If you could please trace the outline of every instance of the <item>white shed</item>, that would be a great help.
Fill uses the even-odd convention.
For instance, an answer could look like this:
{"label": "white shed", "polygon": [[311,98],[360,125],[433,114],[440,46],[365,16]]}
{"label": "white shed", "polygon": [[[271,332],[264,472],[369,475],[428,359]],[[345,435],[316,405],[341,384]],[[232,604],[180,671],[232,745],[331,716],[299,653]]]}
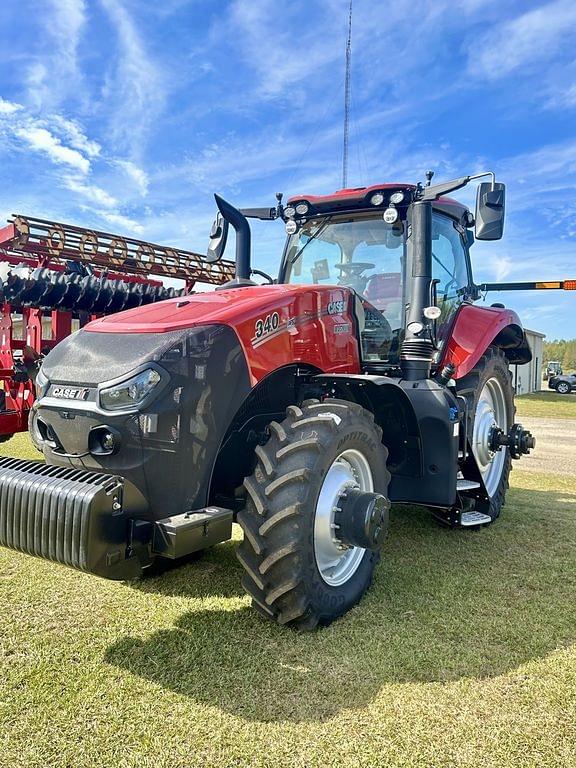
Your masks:
{"label": "white shed", "polygon": [[512,370],[514,387],[517,395],[521,395],[541,390],[542,378],[543,340],[546,335],[536,331],[525,329],[526,336],[530,347],[532,351],[532,358],[531,362],[521,365],[513,366]]}

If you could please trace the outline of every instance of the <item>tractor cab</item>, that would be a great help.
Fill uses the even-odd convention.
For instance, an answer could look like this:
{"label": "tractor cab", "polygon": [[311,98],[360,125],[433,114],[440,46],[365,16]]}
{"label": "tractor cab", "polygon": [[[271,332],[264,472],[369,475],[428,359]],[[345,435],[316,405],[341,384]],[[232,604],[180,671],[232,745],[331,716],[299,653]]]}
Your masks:
{"label": "tractor cab", "polygon": [[[407,290],[407,270],[411,269],[413,238],[410,238],[409,207],[417,188],[412,185],[387,184],[355,189],[346,189],[327,196],[292,196],[281,212],[286,225],[287,237],[278,282],[291,284],[344,286],[353,290],[357,298],[356,311],[360,328],[361,350],[364,364],[375,369],[398,369],[400,362],[399,354],[406,324]],[[433,203],[431,232],[433,303],[440,308],[439,321],[434,325],[437,359],[447,337],[457,309],[474,291],[469,253],[473,237],[468,228],[474,220],[469,210],[457,201],[444,197]]]}
{"label": "tractor cab", "polygon": [[356,311],[359,321],[363,355],[366,361],[370,359],[389,363],[396,362],[403,324],[405,298],[402,293],[405,282],[403,277],[406,254],[405,223],[401,218],[389,224],[384,221],[381,213],[357,211],[341,214],[330,214],[309,219],[287,238],[280,281],[291,284],[344,286],[353,290],[357,298]]}

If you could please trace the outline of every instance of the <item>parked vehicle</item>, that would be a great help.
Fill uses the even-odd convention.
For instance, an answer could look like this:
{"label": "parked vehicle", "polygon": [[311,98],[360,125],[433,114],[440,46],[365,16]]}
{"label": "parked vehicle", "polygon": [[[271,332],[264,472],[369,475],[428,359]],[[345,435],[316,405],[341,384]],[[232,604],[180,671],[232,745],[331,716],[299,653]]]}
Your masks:
{"label": "parked vehicle", "polygon": [[560,361],[550,361],[547,365],[544,374],[544,379],[547,380],[552,376],[561,375],[563,372]]}
{"label": "parked vehicle", "polygon": [[548,384],[549,388],[554,390],[561,394],[567,394],[576,391],[576,374],[570,374],[566,375],[562,375],[550,377]]}
{"label": "parked vehicle", "polygon": [[[303,630],[329,623],[356,604],[370,585],[387,531],[390,504],[421,504],[447,527],[477,528],[495,522],[504,504],[511,464],[535,446],[530,432],[514,421],[514,404],[509,365],[528,362],[532,356],[519,317],[502,305],[475,305],[482,291],[502,285],[473,283],[469,252],[474,239],[499,240],[504,224],[504,186],[487,173],[432,185],[430,172],[427,185],[383,184],[323,196],[299,195],[272,208],[239,210],[216,196],[219,213],[212,229],[207,261],[217,266],[224,252],[229,224],[236,230],[235,276],[212,293],[190,294],[95,320],[54,347],[40,368],[30,433],[47,463],[0,459],[0,544],[112,579],[128,579],[141,574],[158,558],[175,559],[230,538],[234,519],[244,531],[237,553],[244,572],[243,583],[255,609],[268,619]],[[277,280],[256,286],[250,260],[249,217],[283,220],[288,235]],[[479,184],[475,214],[446,195],[487,174],[492,181]]]}

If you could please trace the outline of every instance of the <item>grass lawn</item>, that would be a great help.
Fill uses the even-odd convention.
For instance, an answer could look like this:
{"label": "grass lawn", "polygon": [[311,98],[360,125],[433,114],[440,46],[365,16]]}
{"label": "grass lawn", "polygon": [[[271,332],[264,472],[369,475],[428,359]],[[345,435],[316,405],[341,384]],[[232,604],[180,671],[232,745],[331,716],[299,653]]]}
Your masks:
{"label": "grass lawn", "polygon": [[[360,606],[332,626],[314,634],[299,635],[266,623],[247,606],[232,543],[219,545],[196,560],[156,577],[133,583],[113,583],[5,550],[0,550],[0,754],[2,766],[196,768],[206,766],[372,766],[572,768],[576,763],[576,494],[573,479],[515,471],[504,516],[494,527],[478,532],[443,530],[424,512],[412,508],[396,509],[374,586]],[[24,436],[2,447],[3,453],[35,456]]]}
{"label": "grass lawn", "polygon": [[520,396],[516,398],[517,416],[523,418],[535,417],[567,419],[576,419],[576,393],[572,394],[563,395],[547,390],[542,391]]}

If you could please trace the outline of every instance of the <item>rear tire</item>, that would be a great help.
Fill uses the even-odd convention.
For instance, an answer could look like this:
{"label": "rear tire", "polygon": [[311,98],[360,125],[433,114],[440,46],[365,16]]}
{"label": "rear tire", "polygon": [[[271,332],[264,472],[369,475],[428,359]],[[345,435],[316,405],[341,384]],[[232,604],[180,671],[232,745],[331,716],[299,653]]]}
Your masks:
{"label": "rear tire", "polygon": [[354,486],[386,495],[390,476],[386,468],[387,451],[381,442],[382,431],[374,423],[373,414],[356,404],[341,400],[329,399],[321,403],[315,400],[306,401],[301,407],[290,406],[282,423],[272,422],[269,427],[270,437],[266,445],[256,448],[257,464],[253,474],[244,481],[247,494],[246,506],[237,516],[245,537],[237,550],[238,558],[244,569],[243,586],[251,597],[253,606],[267,619],[302,630],[312,630],[318,625],[327,625],[357,604],[372,582],[373,572],[379,558],[379,552],[355,547],[340,550],[332,524],[334,510],[331,499],[336,498],[341,487]]}
{"label": "rear tire", "polygon": [[509,486],[509,477],[512,462],[509,450],[504,448],[492,454],[488,449],[487,436],[490,420],[490,409],[497,411],[495,421],[506,434],[513,424],[515,415],[514,394],[508,363],[504,353],[499,348],[489,347],[470,373],[457,382],[457,393],[466,398],[468,406],[468,435],[472,437],[473,451],[482,473],[490,498],[490,506],[487,512],[493,522],[498,518],[504,505],[506,492]]}

